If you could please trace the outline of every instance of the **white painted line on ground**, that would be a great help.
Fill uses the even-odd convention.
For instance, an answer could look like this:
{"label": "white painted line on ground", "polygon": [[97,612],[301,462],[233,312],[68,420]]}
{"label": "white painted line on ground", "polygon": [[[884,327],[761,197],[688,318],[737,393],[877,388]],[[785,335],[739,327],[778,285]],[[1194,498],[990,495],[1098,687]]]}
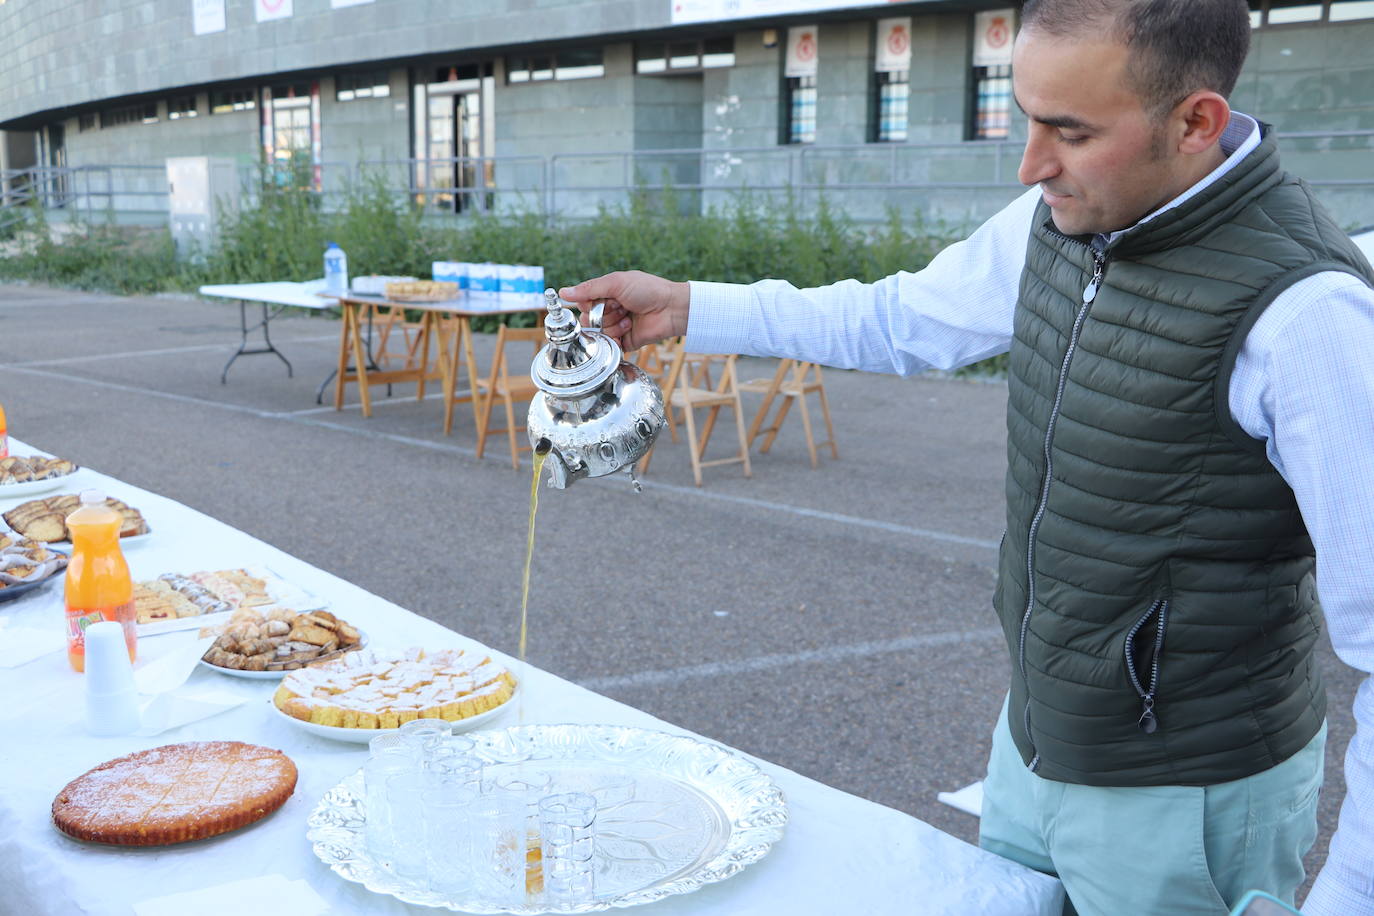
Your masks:
{"label": "white painted line on ground", "polygon": [[[40,367],[73,364],[136,357],[144,357],[210,351],[232,352],[238,345],[230,343],[208,344],[135,351],[111,352],[81,356],[3,364],[0,368]],[[325,336],[283,339],[274,343],[282,344],[327,342],[337,342],[338,334]]]}
{"label": "white painted line on ground", "polygon": [[987,640],[1003,638],[1003,630],[996,628],[981,628],[967,631],[951,632],[878,641],[799,652],[768,655],[725,662],[716,662],[673,669],[652,670],[576,681],[580,686],[598,692],[619,689],[661,686],[702,679],[714,679],[806,664],[830,663],[896,652],[916,651]]}
{"label": "white painted line on ground", "polygon": [[[315,419],[296,412],[276,412],[202,398],[15,365],[0,365],[0,370],[71,382],[215,409],[220,409],[256,417],[301,424],[439,452],[475,457],[475,449],[457,445]],[[732,503],[753,508],[763,509],[850,526],[866,528],[923,539],[960,544],[996,550],[999,542],[810,508],[647,480],[641,482],[645,488],[667,492],[683,497]],[[309,415],[324,411],[312,408]]]}

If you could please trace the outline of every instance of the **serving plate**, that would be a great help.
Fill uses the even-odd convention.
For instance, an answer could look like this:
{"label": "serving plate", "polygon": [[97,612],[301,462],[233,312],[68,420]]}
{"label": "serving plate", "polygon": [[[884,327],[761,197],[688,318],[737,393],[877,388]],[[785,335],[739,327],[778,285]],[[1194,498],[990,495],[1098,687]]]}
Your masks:
{"label": "serving plate", "polygon": [[[292,671],[300,669],[281,669],[261,671],[255,671],[222,667],[209,662],[203,658],[198,661],[198,665],[221,674],[247,679],[270,680],[279,680]],[[310,660],[307,664],[336,660],[349,652],[361,650],[367,646],[368,642],[367,634],[359,628],[359,643],[342,651],[338,651]]]}
{"label": "serving plate", "polygon": [[[0,589],[0,602],[13,600],[59,578],[65,573],[65,564],[51,571],[47,576],[40,579],[7,585]],[[52,553],[68,557],[67,551],[54,550],[51,545],[44,545]]]}
{"label": "serving plate", "polygon": [[4,500],[45,493],[62,487],[76,471],[71,473],[55,477],[12,483],[0,484],[0,500]]}
{"label": "serving plate", "polygon": [[[314,735],[348,743],[367,744],[375,736],[398,733],[401,729],[374,729],[348,728],[322,725],[305,721],[291,716],[284,712],[269,700],[272,709],[275,714],[295,726]],[[455,733],[475,730],[510,709],[522,690],[518,682],[511,696],[502,704],[490,710],[462,719],[449,721]]]}
{"label": "serving plate", "polygon": [[[557,791],[588,791],[599,798],[596,830],[594,899],[572,907],[562,907],[533,894],[523,904],[505,905],[468,896],[449,896],[431,891],[425,883],[400,877],[368,853],[364,839],[366,813],[361,770],[329,790],[311,814],[307,835],[317,856],[339,876],[405,902],[471,913],[583,913],[649,903],[730,878],[763,857],[782,836],[788,816],[783,792],[755,764],[725,747],[690,737],[623,726],[601,725],[523,725],[499,731],[474,731],[475,752],[487,766],[514,765],[549,772]],[[605,795],[604,786],[624,783],[629,776],[629,790]]]}

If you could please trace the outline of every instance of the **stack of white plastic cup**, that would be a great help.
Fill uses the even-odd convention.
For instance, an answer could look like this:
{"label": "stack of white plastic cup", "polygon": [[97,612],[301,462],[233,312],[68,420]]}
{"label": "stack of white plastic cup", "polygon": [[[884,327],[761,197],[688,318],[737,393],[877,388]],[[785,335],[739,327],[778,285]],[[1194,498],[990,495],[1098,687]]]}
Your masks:
{"label": "stack of white plastic cup", "polygon": [[85,652],[85,707],[87,728],[92,734],[102,736],[125,735],[137,730],[140,724],[139,706],[123,624],[113,621],[100,621],[89,626],[84,630]]}

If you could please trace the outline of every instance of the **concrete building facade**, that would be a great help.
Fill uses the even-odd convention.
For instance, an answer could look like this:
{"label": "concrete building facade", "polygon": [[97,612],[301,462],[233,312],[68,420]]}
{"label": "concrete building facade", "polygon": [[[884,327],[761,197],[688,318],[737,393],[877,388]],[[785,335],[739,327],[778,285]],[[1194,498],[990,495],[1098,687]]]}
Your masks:
{"label": "concrete building facade", "polygon": [[[1016,14],[1011,0],[922,0],[880,3],[837,0],[0,0],[0,169],[118,166],[120,172],[82,178],[124,208],[158,210],[167,156],[230,156],[244,169],[290,165],[322,191],[337,190],[364,167],[439,209],[535,206],[575,215],[634,185],[673,182],[710,203],[714,188],[841,188],[850,209],[880,213],[885,206],[926,207],[946,219],[979,218],[1013,195],[1022,118],[1014,114],[1007,68],[975,65],[997,15],[1014,31]],[[1253,50],[1232,102],[1286,133],[1321,133],[1285,142],[1290,168],[1320,182],[1345,222],[1358,222],[1374,192],[1374,0],[1254,0]],[[894,19],[905,29],[905,70],[877,67]],[[812,60],[808,76],[788,76],[800,33],[810,33]]]}

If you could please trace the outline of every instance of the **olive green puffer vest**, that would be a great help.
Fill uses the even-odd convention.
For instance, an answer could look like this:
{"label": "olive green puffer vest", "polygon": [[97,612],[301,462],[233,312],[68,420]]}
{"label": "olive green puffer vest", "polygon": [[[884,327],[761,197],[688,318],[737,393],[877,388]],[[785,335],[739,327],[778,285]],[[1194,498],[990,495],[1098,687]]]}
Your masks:
{"label": "olive green puffer vest", "polygon": [[1226,392],[1238,349],[1259,314],[1284,288],[1320,270],[1343,270],[1374,282],[1368,263],[1312,198],[1307,187],[1280,170],[1274,139],[1268,135],[1250,155],[1201,194],[1095,250],[1090,239],[1058,234],[1042,202],[1029,240],[1010,354],[1008,516],[995,601],[1013,658],[1010,725],[1024,762],[1044,778],[1089,785],[1207,785],[1244,777],[1280,763],[1310,741],[1325,718],[1325,695],[1312,653],[1320,628],[1312,548],[1292,492],[1265,457],[1264,444],[1249,438],[1230,416]]}

